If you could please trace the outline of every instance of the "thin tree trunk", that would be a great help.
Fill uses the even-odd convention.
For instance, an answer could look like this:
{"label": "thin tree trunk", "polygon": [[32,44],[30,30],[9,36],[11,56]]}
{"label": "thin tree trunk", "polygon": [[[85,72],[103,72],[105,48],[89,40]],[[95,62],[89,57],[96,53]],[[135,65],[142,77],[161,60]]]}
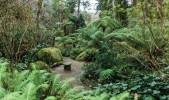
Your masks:
{"label": "thin tree trunk", "polygon": [[40,15],[43,2],[43,0],[39,0],[38,3],[38,9],[36,18],[35,22],[36,24],[36,28],[39,29],[40,27],[39,28],[40,18],[39,20]]}
{"label": "thin tree trunk", "polygon": [[135,7],[137,4],[137,0],[133,0],[132,3],[133,6]]}
{"label": "thin tree trunk", "polygon": [[78,0],[78,19],[80,16],[80,6],[81,0]]}

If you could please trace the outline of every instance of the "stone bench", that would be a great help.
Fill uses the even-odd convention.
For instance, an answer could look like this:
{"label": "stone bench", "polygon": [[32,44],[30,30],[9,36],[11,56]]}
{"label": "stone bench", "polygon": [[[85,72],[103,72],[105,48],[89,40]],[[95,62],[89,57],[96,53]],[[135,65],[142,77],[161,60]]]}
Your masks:
{"label": "stone bench", "polygon": [[64,70],[67,71],[71,71],[71,62],[65,62],[64,64],[63,62],[64,68]]}

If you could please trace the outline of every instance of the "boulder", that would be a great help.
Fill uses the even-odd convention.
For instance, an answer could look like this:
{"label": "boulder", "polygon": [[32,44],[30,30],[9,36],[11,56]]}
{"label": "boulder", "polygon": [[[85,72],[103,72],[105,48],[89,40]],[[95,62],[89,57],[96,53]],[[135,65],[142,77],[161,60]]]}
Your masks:
{"label": "boulder", "polygon": [[83,52],[77,56],[75,60],[78,61],[85,61],[85,59],[87,56],[87,52],[85,51]]}
{"label": "boulder", "polygon": [[51,68],[58,67],[60,65],[62,65],[63,61],[59,62],[57,62],[51,65]]}
{"label": "boulder", "polygon": [[38,62],[30,63],[29,67],[34,70],[38,70],[36,69],[43,70],[49,70],[49,66],[45,63],[41,61],[36,61]]}
{"label": "boulder", "polygon": [[50,47],[49,48],[45,48],[41,49],[38,53],[38,58],[39,60],[44,62],[48,64],[54,64],[54,63],[63,61],[63,58],[61,52],[58,48]]}
{"label": "boulder", "polygon": [[78,55],[75,60],[78,61],[93,61],[95,59],[95,55],[99,53],[98,49],[92,48],[90,49],[88,49]]}

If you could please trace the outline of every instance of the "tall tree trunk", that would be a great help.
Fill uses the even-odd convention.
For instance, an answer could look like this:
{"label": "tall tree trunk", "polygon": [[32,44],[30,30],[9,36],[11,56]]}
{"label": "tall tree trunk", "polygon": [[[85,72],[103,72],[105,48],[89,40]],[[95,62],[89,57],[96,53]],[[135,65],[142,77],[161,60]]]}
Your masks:
{"label": "tall tree trunk", "polygon": [[80,16],[80,6],[81,0],[78,0],[78,19]]}
{"label": "tall tree trunk", "polygon": [[132,0],[132,6],[136,7],[134,6],[136,6],[138,1],[136,0]]}
{"label": "tall tree trunk", "polygon": [[40,19],[39,19],[42,7],[43,1],[44,0],[38,0],[38,6],[37,4],[38,8],[36,19],[35,21],[36,25],[36,28],[39,29],[40,27],[39,28]]}

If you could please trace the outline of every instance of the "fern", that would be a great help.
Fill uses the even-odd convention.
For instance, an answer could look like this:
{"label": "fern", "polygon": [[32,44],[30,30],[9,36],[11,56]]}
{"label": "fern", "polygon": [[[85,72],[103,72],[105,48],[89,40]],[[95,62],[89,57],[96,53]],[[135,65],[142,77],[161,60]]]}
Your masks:
{"label": "fern", "polygon": [[82,92],[80,91],[84,88],[82,86],[78,86],[76,87],[75,87],[67,91],[65,95],[62,97],[62,100],[69,100],[70,99],[71,100],[73,98],[77,99],[78,96],[74,94],[80,93],[78,92]]}
{"label": "fern", "polygon": [[44,100],[56,100],[58,99],[54,96],[49,96]]}
{"label": "fern", "polygon": [[118,95],[111,98],[110,100],[128,100],[129,99],[129,95],[131,95],[127,92],[123,92],[125,93],[122,93]]}
{"label": "fern", "polygon": [[35,84],[33,83],[29,83],[23,88],[22,92],[23,90],[23,96],[25,99],[26,100],[36,100],[37,89]]}
{"label": "fern", "polygon": [[[14,71],[13,75],[12,73],[12,78],[13,78],[11,82],[10,81],[10,85],[9,88],[14,91],[18,91],[22,89],[22,87],[23,87],[30,81],[26,80],[25,80],[28,76],[29,75],[29,71],[27,69],[26,71],[22,71],[20,74],[18,71]],[[17,77],[17,78],[16,79],[16,77]]]}
{"label": "fern", "polygon": [[0,99],[3,100],[23,100],[23,98],[20,94],[22,93],[20,92],[13,92],[11,93],[10,93],[6,95],[2,98]]}
{"label": "fern", "polygon": [[120,23],[120,22],[117,21],[117,20],[110,18],[112,17],[106,16],[102,18],[94,21],[90,23],[89,23],[87,28],[89,28],[89,29],[93,27],[97,27],[95,28],[100,29],[104,32],[107,32],[105,30],[108,28],[110,28],[110,31],[108,32],[113,32],[113,31],[122,27]]}
{"label": "fern", "polygon": [[63,81],[63,84],[61,86],[59,91],[58,92],[59,94],[63,94],[68,90],[70,89],[70,84],[76,79],[72,78],[70,78],[68,79]]}
{"label": "fern", "polygon": [[99,80],[102,80],[100,81],[105,80],[110,80],[111,79],[113,74],[113,70],[111,69],[108,69],[101,71],[99,76]]}
{"label": "fern", "polygon": [[60,79],[60,75],[56,75],[56,77],[55,75],[52,82],[50,94],[53,95],[57,92],[58,92],[60,85],[61,84],[58,84]]}
{"label": "fern", "polygon": [[4,83],[3,85],[4,79],[4,77],[5,79],[7,75],[8,76],[6,72],[7,70],[7,66],[10,64],[6,62],[2,63],[0,65],[0,86],[3,87]]}
{"label": "fern", "polygon": [[[1,64],[0,62],[1,67],[0,68],[0,80],[1,84],[0,89],[0,99],[3,100],[59,100],[81,100],[85,99],[94,100],[100,99],[98,100],[104,100],[111,97],[106,93],[100,94],[100,92],[92,91],[93,90],[89,91],[83,90],[81,86],[73,88],[71,86],[72,81],[73,83],[74,78],[70,78],[66,80],[62,81],[60,81],[60,76],[58,75],[53,76],[51,74],[44,70],[35,70],[31,71],[27,70],[19,72],[15,70],[13,73],[8,72],[7,67],[8,64]],[[104,75],[106,75],[106,70],[105,72],[101,73]],[[108,73],[110,71],[108,70],[107,70]]]}
{"label": "fern", "polygon": [[8,92],[4,89],[5,88],[0,87],[0,98],[2,98],[6,95],[7,95]]}

